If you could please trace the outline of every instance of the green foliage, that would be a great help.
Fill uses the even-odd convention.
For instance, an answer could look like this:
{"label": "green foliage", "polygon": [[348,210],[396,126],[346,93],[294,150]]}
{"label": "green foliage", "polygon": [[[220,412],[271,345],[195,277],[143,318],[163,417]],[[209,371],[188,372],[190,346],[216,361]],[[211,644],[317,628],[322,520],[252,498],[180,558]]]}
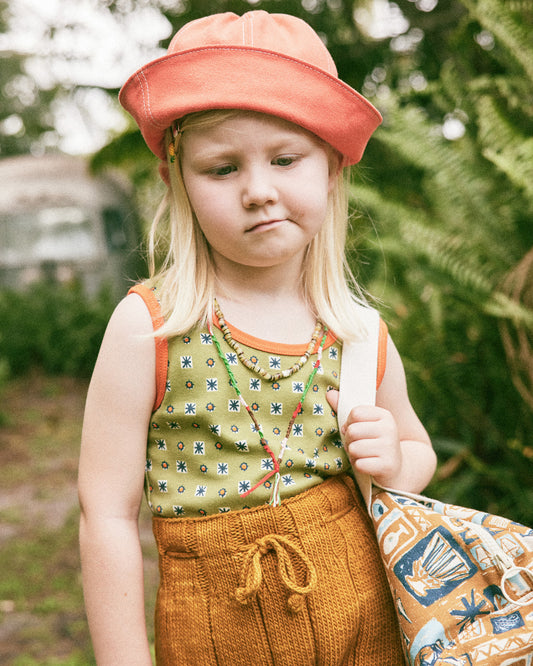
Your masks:
{"label": "green foliage", "polygon": [[[508,57],[520,65],[531,83],[533,79],[533,47],[530,28],[525,25],[521,13],[512,11],[512,3],[499,0],[460,0],[467,9],[471,17],[475,19],[496,37],[505,50]],[[522,8],[516,3],[518,10]]]}
{"label": "green foliage", "polygon": [[[54,129],[50,108],[54,98],[60,94],[60,86],[51,86],[47,89],[39,88],[34,78],[29,75],[24,65],[28,54],[0,50],[0,128],[0,156],[5,157],[29,152],[33,144],[46,133],[53,133]],[[0,34],[8,30],[10,12],[14,9],[7,0],[0,0]],[[2,126],[7,119],[7,126]]]}
{"label": "green foliage", "polygon": [[153,176],[157,165],[157,160],[151,153],[142,139],[138,130],[130,130],[114,138],[94,156],[91,162],[91,167],[94,172],[100,172],[110,165],[119,167],[128,173],[133,184],[140,185]]}
{"label": "green foliage", "polygon": [[[464,0],[466,13],[449,38],[449,46],[462,45],[443,59],[438,75],[421,93],[405,88],[378,102],[386,121],[369,148],[372,167],[353,187],[354,207],[369,217],[378,233],[366,228],[366,241],[358,252],[366,261],[360,274],[368,289],[385,303],[382,310],[405,364],[413,404],[429,430],[439,455],[440,468],[430,492],[450,501],[506,515],[533,525],[533,492],[530,481],[533,473],[533,412],[527,398],[533,391],[533,296],[524,286],[531,280],[531,219],[533,211],[533,79],[531,69],[533,50],[525,27],[503,2],[496,0]],[[445,139],[443,125],[451,118],[464,124],[464,135],[456,140]],[[495,39],[493,47],[484,52],[475,41],[483,29]],[[397,63],[388,63],[388,76],[392,82]],[[408,77],[409,65],[402,62],[403,75]],[[510,280],[520,268],[520,280]]]}
{"label": "green foliage", "polygon": [[92,371],[107,322],[114,306],[114,299],[104,290],[96,300],[89,300],[77,284],[62,285],[42,283],[23,293],[0,291],[0,320],[2,324],[0,339],[0,362],[8,366],[10,375],[15,376],[22,374],[33,367],[39,367],[51,374],[71,374],[75,376],[89,376]]}
{"label": "green foliage", "polygon": [[[397,3],[410,25],[403,35],[371,40],[354,20],[354,4],[347,0],[259,0],[252,5],[246,0],[204,0],[173,3],[155,0],[175,31],[187,22],[215,11],[245,11],[251,8],[293,14],[304,18],[324,37],[343,79],[371,98],[384,113],[385,123],[370,143],[354,189],[354,207],[361,212],[350,241],[355,268],[364,286],[384,303],[383,313],[405,362],[413,403],[433,436],[441,462],[436,484],[430,491],[450,500],[506,514],[533,525],[530,477],[533,470],[533,290],[526,285],[533,283],[531,221],[533,210],[533,47],[531,39],[531,4],[520,0],[453,0],[437,3],[432,11],[421,11],[422,3],[401,0]],[[0,317],[7,313],[8,335],[2,333],[0,358],[8,359],[11,372],[36,362],[52,368],[80,368],[81,358],[66,360],[100,339],[106,317],[101,310],[80,313],[81,303],[63,296],[66,308],[52,306],[47,310],[30,296],[22,309],[39,314],[48,333],[41,335],[30,314],[11,314],[9,296],[0,295]],[[144,220],[150,219],[162,192],[155,172],[157,163],[133,125],[93,158],[96,170],[109,163],[120,165],[135,182]],[[145,4],[144,0],[105,3],[119,20]],[[450,120],[464,124],[464,136],[447,140],[442,130]],[[63,326],[70,306],[79,319]],[[369,8],[371,3],[357,2],[355,10]],[[6,69],[5,80],[17,75]],[[84,320],[88,333],[80,332]]]}

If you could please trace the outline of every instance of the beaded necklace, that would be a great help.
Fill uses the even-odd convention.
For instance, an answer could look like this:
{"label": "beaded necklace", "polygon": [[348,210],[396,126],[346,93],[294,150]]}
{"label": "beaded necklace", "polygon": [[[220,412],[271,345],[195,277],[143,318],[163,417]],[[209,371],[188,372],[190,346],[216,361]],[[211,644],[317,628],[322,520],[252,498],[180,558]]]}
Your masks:
{"label": "beaded necklace", "polygon": [[240,402],[249,414],[255,429],[259,436],[261,446],[270,457],[273,463],[273,468],[259,481],[252,487],[240,496],[244,498],[268,480],[271,476],[275,475],[269,505],[278,506],[280,502],[280,490],[279,486],[281,477],[280,467],[295,420],[302,411],[304,401],[313,380],[321,364],[322,352],[327,336],[328,328],[324,325],[320,324],[323,334],[317,353],[317,359],[313,365],[312,370],[308,378],[303,392],[290,420],[277,457],[271,449],[253,412],[243,396],[238,386],[237,381],[219,342],[212,329],[211,324],[208,320],[208,329],[218,354],[224,365],[228,374],[230,383],[237,395]]}
{"label": "beaded necklace", "polygon": [[275,373],[271,373],[264,369],[257,363],[248,358],[238,343],[234,340],[226,323],[222,312],[216,299],[214,299],[214,308],[217,319],[224,338],[230,347],[236,352],[237,356],[243,365],[268,381],[277,381],[280,379],[290,377],[302,368],[311,355],[319,337],[322,326],[321,322],[317,320],[313,334],[307,349],[300,359],[288,369]]}

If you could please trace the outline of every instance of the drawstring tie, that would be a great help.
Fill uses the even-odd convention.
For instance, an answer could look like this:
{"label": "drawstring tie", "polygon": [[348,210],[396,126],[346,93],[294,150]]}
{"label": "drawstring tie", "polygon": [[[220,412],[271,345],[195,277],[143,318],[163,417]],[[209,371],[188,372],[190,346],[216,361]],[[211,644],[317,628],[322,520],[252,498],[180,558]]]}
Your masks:
{"label": "drawstring tie", "polygon": [[[268,535],[253,542],[245,554],[241,572],[240,585],[235,592],[236,599],[243,604],[247,604],[257,593],[261,585],[262,577],[261,558],[270,551],[274,551],[277,556],[279,576],[285,586],[290,593],[288,600],[288,606],[291,611],[298,612],[302,607],[305,596],[315,589],[317,581],[316,571],[314,565],[304,552],[292,541],[287,537],[275,535]],[[298,571],[304,570],[306,585],[298,585],[295,568],[293,562],[294,558],[300,561]]]}

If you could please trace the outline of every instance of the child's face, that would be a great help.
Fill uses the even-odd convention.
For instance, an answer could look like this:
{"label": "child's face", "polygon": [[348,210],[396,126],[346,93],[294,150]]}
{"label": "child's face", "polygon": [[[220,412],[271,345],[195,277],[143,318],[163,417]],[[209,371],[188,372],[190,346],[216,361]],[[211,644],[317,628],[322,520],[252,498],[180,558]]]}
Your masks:
{"label": "child's face", "polygon": [[199,224],[211,248],[218,269],[237,265],[257,268],[280,267],[296,261],[300,267],[307,246],[319,230],[325,218],[329,194],[338,174],[338,160],[331,150],[313,135],[293,124],[272,116],[254,113],[242,113],[206,129],[185,131],[181,140],[181,165],[184,183]]}

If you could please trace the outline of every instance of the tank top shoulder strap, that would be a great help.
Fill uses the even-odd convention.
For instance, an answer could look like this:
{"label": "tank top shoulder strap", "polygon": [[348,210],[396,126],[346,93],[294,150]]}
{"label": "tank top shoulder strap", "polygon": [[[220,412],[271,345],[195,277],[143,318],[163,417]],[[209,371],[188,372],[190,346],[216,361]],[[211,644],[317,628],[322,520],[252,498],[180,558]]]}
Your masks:
{"label": "tank top shoulder strap", "polygon": [[380,387],[382,381],[386,370],[387,346],[388,336],[388,328],[385,322],[381,318],[379,321],[378,345],[377,356],[377,375],[376,390]]}
{"label": "tank top shoulder strap", "polygon": [[[168,364],[168,342],[166,338],[159,336],[155,336],[156,368],[156,394],[153,409],[155,412],[161,404],[165,393],[166,387]],[[128,294],[134,293],[140,296],[143,300],[150,314],[154,332],[158,330],[164,323],[164,319],[159,302],[157,298],[154,290],[141,283],[134,286],[128,291]]]}

